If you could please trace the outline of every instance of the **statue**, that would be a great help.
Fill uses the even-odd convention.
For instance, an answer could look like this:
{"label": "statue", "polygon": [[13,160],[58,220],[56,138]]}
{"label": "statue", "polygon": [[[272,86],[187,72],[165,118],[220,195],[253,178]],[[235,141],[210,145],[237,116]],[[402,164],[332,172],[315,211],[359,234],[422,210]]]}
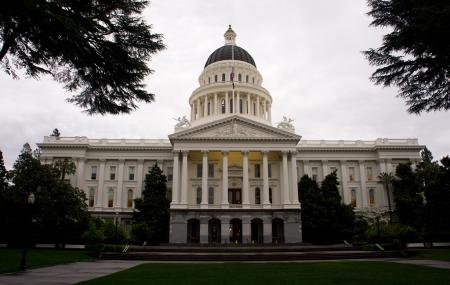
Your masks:
{"label": "statue", "polygon": [[176,123],[175,128],[175,129],[182,128],[190,127],[191,125],[189,121],[187,120],[186,116],[181,116],[183,117],[173,118],[179,123]]}
{"label": "statue", "polygon": [[295,128],[292,123],[294,120],[295,119],[288,118],[285,116],[283,116],[283,121],[282,121],[277,124],[277,128],[278,128],[290,131],[295,131]]}

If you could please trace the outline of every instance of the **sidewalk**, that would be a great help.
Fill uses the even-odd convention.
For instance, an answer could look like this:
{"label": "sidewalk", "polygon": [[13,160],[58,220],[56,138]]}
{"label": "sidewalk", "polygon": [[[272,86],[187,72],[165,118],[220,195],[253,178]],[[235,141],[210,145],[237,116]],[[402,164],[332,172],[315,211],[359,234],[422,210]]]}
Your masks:
{"label": "sidewalk", "polygon": [[24,272],[20,272],[0,275],[0,284],[5,285],[59,285],[72,284],[111,274],[120,271],[133,267],[146,262],[143,261],[100,260],[102,261],[88,262],[77,262],[68,264],[52,266],[28,270]]}
{"label": "sidewalk", "polygon": [[436,268],[446,269],[450,269],[450,262],[448,261],[433,260],[413,259],[391,259],[387,260],[384,261],[388,262],[391,262],[407,264],[419,265],[424,266]]}

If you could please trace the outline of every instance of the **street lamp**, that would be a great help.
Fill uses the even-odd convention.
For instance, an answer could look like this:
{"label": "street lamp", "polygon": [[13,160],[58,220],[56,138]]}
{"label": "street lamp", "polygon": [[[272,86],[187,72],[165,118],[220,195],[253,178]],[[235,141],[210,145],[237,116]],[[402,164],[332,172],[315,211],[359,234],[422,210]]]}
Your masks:
{"label": "street lamp", "polygon": [[[29,222],[29,223],[28,227],[30,228],[30,231],[32,226],[31,206],[34,204],[35,200],[35,195],[32,193],[30,193],[27,198],[26,213],[27,222]],[[21,260],[19,268],[21,270],[25,270],[26,268],[26,261],[27,245],[28,247],[27,242],[23,241],[23,246]],[[26,237],[24,236],[23,238],[25,239]]]}

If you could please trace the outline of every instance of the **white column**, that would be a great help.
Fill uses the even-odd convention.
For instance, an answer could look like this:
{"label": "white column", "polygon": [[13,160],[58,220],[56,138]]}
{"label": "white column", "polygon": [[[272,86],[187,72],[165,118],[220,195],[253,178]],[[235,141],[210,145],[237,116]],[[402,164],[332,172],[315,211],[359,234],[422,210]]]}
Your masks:
{"label": "white column", "polygon": [[199,119],[200,117],[200,101],[198,98],[196,101],[196,107],[197,105],[196,112],[196,119]]}
{"label": "white column", "polygon": [[217,102],[218,94],[216,93],[214,93],[214,106],[213,111],[214,109],[214,115],[217,115],[218,113],[218,109]]}
{"label": "white column", "polygon": [[291,182],[292,204],[298,205],[299,204],[298,193],[298,187],[297,165],[296,152],[294,151],[292,152],[291,153]]}
{"label": "white column", "polygon": [[191,111],[191,115],[190,117],[191,123],[194,119],[195,113],[194,109],[194,105],[192,104],[190,104]]}
{"label": "white column", "polygon": [[246,113],[247,115],[251,114],[251,108],[250,95],[251,94],[247,93],[247,104]]}
{"label": "white column", "polygon": [[143,159],[139,159],[138,161],[137,172],[137,187],[135,197],[137,198],[141,197],[142,193],[142,187],[146,172],[145,174],[143,168],[144,161]]}
{"label": "white column", "polygon": [[263,159],[263,198],[264,202],[263,203],[263,207],[270,207],[271,204],[269,198],[269,187],[268,168],[268,153],[267,151],[263,151],[262,153]]}
{"label": "white column", "polygon": [[171,205],[175,205],[179,203],[179,152],[174,152],[173,155],[173,169],[172,194],[172,198]]}
{"label": "white column", "polygon": [[260,115],[260,105],[259,107],[260,103],[259,97],[257,94],[256,99],[256,115],[259,119]]}
{"label": "white column", "polygon": [[249,197],[249,178],[248,159],[248,151],[244,151],[242,152],[243,158],[243,205],[244,207],[249,205],[250,204]]}
{"label": "white column", "polygon": [[204,116],[205,118],[208,114],[208,99],[207,95],[205,95],[204,100]]}
{"label": "white column", "polygon": [[123,185],[124,167],[125,161],[122,159],[119,160],[118,175],[118,184],[116,193],[115,206],[116,208],[120,208],[122,206],[123,192]]}
{"label": "white column", "polygon": [[229,203],[228,198],[228,152],[224,151],[225,152],[222,152],[222,197],[222,208],[228,208]]}
{"label": "white column", "polygon": [[225,114],[229,114],[230,113],[229,98],[227,90],[225,93]]}
{"label": "white column", "polygon": [[103,192],[104,194],[104,180],[105,166],[105,162],[106,162],[103,158],[101,161],[100,159],[100,164],[98,176],[98,184],[97,203],[97,207],[102,207],[106,206],[104,204],[105,198]]}
{"label": "white column", "polygon": [[360,183],[361,193],[362,207],[364,207],[364,208],[368,206],[368,199],[366,181],[365,165],[363,160],[361,160],[357,162],[359,162],[360,176]]}
{"label": "white column", "polygon": [[384,172],[386,172],[385,160],[384,159],[380,159],[379,162],[379,170],[380,174]]}
{"label": "white column", "polygon": [[236,110],[236,114],[240,114],[240,92],[237,92],[236,99],[236,106],[237,106]]}
{"label": "white column", "polygon": [[388,173],[396,174],[395,173],[395,169],[393,167],[392,163],[392,159],[386,159],[386,169]]}
{"label": "white column", "polygon": [[179,204],[186,205],[187,205],[188,184],[188,164],[187,160],[188,156],[188,151],[183,151],[182,154],[182,171],[181,190],[181,203]]}
{"label": "white column", "polygon": [[282,188],[283,192],[284,205],[288,205],[292,202],[290,202],[288,174],[288,160],[287,155],[289,154],[285,151],[283,151],[282,154],[282,177],[280,177],[281,179],[283,190]]}
{"label": "white column", "polygon": [[201,207],[207,207],[208,203],[208,151],[203,151],[202,168],[202,194]]}
{"label": "white column", "polygon": [[341,160],[340,162],[341,172],[341,176],[342,194],[342,198],[344,203],[346,204],[350,204],[351,201],[350,200],[349,191],[347,183],[348,176],[347,171],[347,167],[346,163],[348,163],[344,160]]}
{"label": "white column", "polygon": [[267,121],[268,117],[267,115],[268,107],[268,101],[266,100],[264,100],[264,117]]}
{"label": "white column", "polygon": [[269,104],[268,107],[268,121],[271,122],[272,121],[271,118],[271,104]]}
{"label": "white column", "polygon": [[77,174],[77,181],[76,185],[79,189],[83,189],[84,188],[84,184],[85,178],[84,171],[85,159],[83,158],[79,158],[78,161],[77,170],[76,168]]}

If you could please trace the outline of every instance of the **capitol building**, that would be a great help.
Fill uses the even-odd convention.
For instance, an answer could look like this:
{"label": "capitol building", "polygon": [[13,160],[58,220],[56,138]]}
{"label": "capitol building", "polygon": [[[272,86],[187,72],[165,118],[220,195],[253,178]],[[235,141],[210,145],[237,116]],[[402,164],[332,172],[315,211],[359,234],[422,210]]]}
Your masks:
{"label": "capitol building", "polygon": [[252,56],[244,49],[236,45],[236,34],[230,27],[224,34],[225,44],[214,51],[208,58],[198,79],[199,87],[193,91],[189,99],[190,117],[179,117],[173,133],[166,139],[98,139],[83,137],[45,137],[43,142],[38,144],[41,151],[41,160],[47,163],[63,158],[71,158],[76,164],[77,172],[69,177],[72,185],[84,190],[88,199],[88,208],[92,215],[116,220],[129,228],[131,224],[135,198],[141,197],[145,175],[156,162],[168,178],[168,196],[170,200],[170,243],[176,244],[197,243],[203,244],[236,243],[302,243],[301,207],[299,200],[298,180],[305,174],[320,183],[328,173],[336,171],[340,182],[339,190],[343,203],[352,205],[356,211],[375,210],[385,211],[388,205],[386,189],[379,183],[377,176],[383,172],[394,172],[397,164],[404,162],[418,163],[422,147],[416,139],[394,139],[380,138],[373,140],[306,140],[296,133],[292,120],[286,117],[279,123],[273,124],[271,113],[273,99],[269,91],[262,86],[263,78]]}

